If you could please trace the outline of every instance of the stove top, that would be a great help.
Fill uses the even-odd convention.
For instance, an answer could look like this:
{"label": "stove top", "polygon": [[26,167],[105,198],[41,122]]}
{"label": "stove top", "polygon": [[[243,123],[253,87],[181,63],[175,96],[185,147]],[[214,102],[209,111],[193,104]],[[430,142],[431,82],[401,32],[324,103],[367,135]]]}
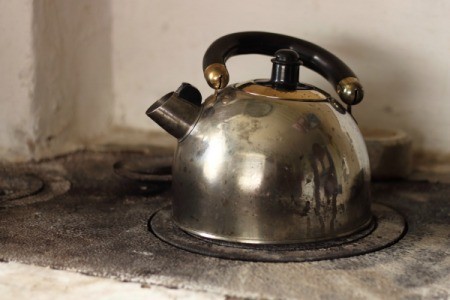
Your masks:
{"label": "stove top", "polygon": [[[255,298],[288,297],[357,298],[365,297],[396,298],[447,298],[450,292],[450,184],[421,181],[395,181],[373,183],[372,194],[375,207],[383,207],[390,211],[397,212],[405,218],[408,225],[405,235],[400,240],[401,234],[384,248],[373,252],[342,258],[308,262],[262,262],[227,259],[198,254],[187,248],[182,249],[162,240],[149,229],[148,222],[155,213],[164,211],[170,204],[170,174],[166,173],[171,149],[155,149],[151,153],[127,152],[81,152],[38,163],[0,165],[0,260],[18,262],[74,271],[95,276],[109,277],[121,280],[220,293],[232,297]],[[159,164],[150,170],[138,169],[156,160]],[[156,177],[149,177],[149,173],[156,173]],[[334,247],[345,247],[345,243]]]}

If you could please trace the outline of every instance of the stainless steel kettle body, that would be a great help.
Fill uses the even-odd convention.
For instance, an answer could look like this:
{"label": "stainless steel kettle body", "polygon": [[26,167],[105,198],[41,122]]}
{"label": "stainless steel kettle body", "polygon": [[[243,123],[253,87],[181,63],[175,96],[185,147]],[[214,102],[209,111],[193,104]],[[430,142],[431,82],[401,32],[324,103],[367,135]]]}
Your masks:
{"label": "stainless steel kettle body", "polygon": [[[205,78],[218,91],[200,104],[197,91],[191,86],[185,84],[178,90],[162,98],[147,111],[148,115],[179,139],[173,163],[173,202],[173,219],[178,226],[189,233],[208,238],[232,242],[259,244],[283,244],[322,241],[349,235],[365,228],[371,221],[369,186],[370,174],[367,151],[361,134],[351,114],[339,103],[324,91],[298,82],[298,66],[309,57],[302,57],[297,45],[301,44],[307,48],[303,53],[315,52],[326,65],[312,68],[321,73],[327,73],[330,66],[335,66],[328,79],[337,82],[337,89],[344,103],[354,104],[362,100],[362,89],[353,73],[349,74],[342,62],[321,48],[300,40],[275,34],[250,32],[234,34],[217,40],[205,54]],[[237,45],[239,54],[250,52],[275,55],[271,79],[251,81],[226,87],[228,79],[224,63],[230,54],[230,48]],[[284,50],[275,52],[260,42],[257,51],[253,42],[267,39],[281,43]]]}

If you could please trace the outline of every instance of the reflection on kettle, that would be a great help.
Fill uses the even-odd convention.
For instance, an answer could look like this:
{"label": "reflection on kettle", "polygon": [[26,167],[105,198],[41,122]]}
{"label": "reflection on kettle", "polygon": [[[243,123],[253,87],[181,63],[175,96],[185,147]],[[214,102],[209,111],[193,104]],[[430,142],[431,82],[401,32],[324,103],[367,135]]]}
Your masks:
{"label": "reflection on kettle", "polygon": [[204,156],[203,170],[203,174],[205,178],[209,184],[215,183],[218,178],[220,171],[224,162],[224,156],[226,149],[225,138],[222,132],[218,132],[218,134],[211,136],[208,142],[208,146]]}
{"label": "reflection on kettle", "polygon": [[242,153],[242,171],[238,180],[238,184],[241,190],[245,192],[250,193],[254,192],[260,189],[262,183],[264,172],[266,156],[258,153]]}
{"label": "reflection on kettle", "polygon": [[[346,236],[366,228],[371,221],[369,189],[370,175],[368,156],[362,136],[353,118],[338,101],[322,90],[299,81],[299,70],[302,65],[319,73],[331,83],[342,101],[349,106],[359,103],[363,97],[363,90],[353,72],[338,58],[324,49],[303,40],[278,34],[259,32],[243,32],[228,35],[216,40],[205,53],[203,64],[205,78],[215,92],[202,103],[199,90],[185,83],[177,90],[164,96],[148,109],[147,115],[179,140],[172,167],[173,177],[173,220],[180,228],[192,234],[225,241],[261,244],[284,244],[322,241]],[[229,57],[241,54],[260,54],[273,56],[271,78],[228,85],[229,76],[225,63]]]}

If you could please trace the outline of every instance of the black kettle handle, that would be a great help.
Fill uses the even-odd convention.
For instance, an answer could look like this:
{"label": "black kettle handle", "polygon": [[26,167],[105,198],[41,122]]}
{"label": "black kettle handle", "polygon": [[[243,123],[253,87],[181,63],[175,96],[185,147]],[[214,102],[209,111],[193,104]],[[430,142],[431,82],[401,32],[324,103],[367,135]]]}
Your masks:
{"label": "black kettle handle", "polygon": [[359,103],[363,98],[364,94],[363,89],[356,76],[350,68],[336,56],[324,49],[310,42],[289,36],[266,32],[240,32],[227,35],[218,39],[210,45],[205,54],[203,60],[203,69],[205,78],[210,86],[215,89],[221,89],[227,86],[229,79],[229,75],[225,63],[230,57],[245,54],[260,54],[273,56],[277,50],[284,49],[291,49],[297,51],[304,66],[318,73],[328,80],[333,86],[341,99],[347,104],[352,105]]}

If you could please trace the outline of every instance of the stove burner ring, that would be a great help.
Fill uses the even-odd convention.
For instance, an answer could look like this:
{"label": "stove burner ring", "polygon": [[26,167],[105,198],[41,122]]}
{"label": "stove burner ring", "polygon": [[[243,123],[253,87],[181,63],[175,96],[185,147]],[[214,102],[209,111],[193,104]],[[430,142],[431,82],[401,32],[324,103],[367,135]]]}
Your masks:
{"label": "stove burner ring", "polygon": [[43,181],[34,175],[30,174],[0,174],[0,202],[13,200],[22,198],[33,195],[39,192],[43,189],[44,185]]}
{"label": "stove burner ring", "polygon": [[6,168],[4,171],[0,172],[0,209],[18,206],[27,205],[34,203],[47,201],[64,194],[70,189],[71,185],[70,181],[56,172],[43,168]]}
{"label": "stove burner ring", "polygon": [[114,172],[119,176],[135,184],[139,193],[147,196],[150,195],[154,195],[170,188],[172,178],[171,169],[173,158],[173,156],[148,156],[129,158],[125,160],[116,162],[113,166]]}
{"label": "stove burner ring", "polygon": [[130,180],[146,182],[166,182],[170,183],[172,180],[171,169],[173,158],[173,156],[163,156],[149,157],[139,157],[122,161],[116,162],[113,167],[116,174]]}
{"label": "stove burner ring", "polygon": [[364,254],[385,248],[399,241],[404,235],[406,231],[406,223],[403,217],[393,209],[380,204],[372,204],[372,211],[375,219],[370,226],[364,230],[348,237],[326,242],[284,245],[251,245],[213,241],[203,238],[195,237],[181,230],[173,223],[171,215],[171,207],[166,207],[156,212],[149,220],[149,230],[161,240],[175,247],[195,253],[203,255],[235,260],[274,262],[300,262],[342,258]]}

